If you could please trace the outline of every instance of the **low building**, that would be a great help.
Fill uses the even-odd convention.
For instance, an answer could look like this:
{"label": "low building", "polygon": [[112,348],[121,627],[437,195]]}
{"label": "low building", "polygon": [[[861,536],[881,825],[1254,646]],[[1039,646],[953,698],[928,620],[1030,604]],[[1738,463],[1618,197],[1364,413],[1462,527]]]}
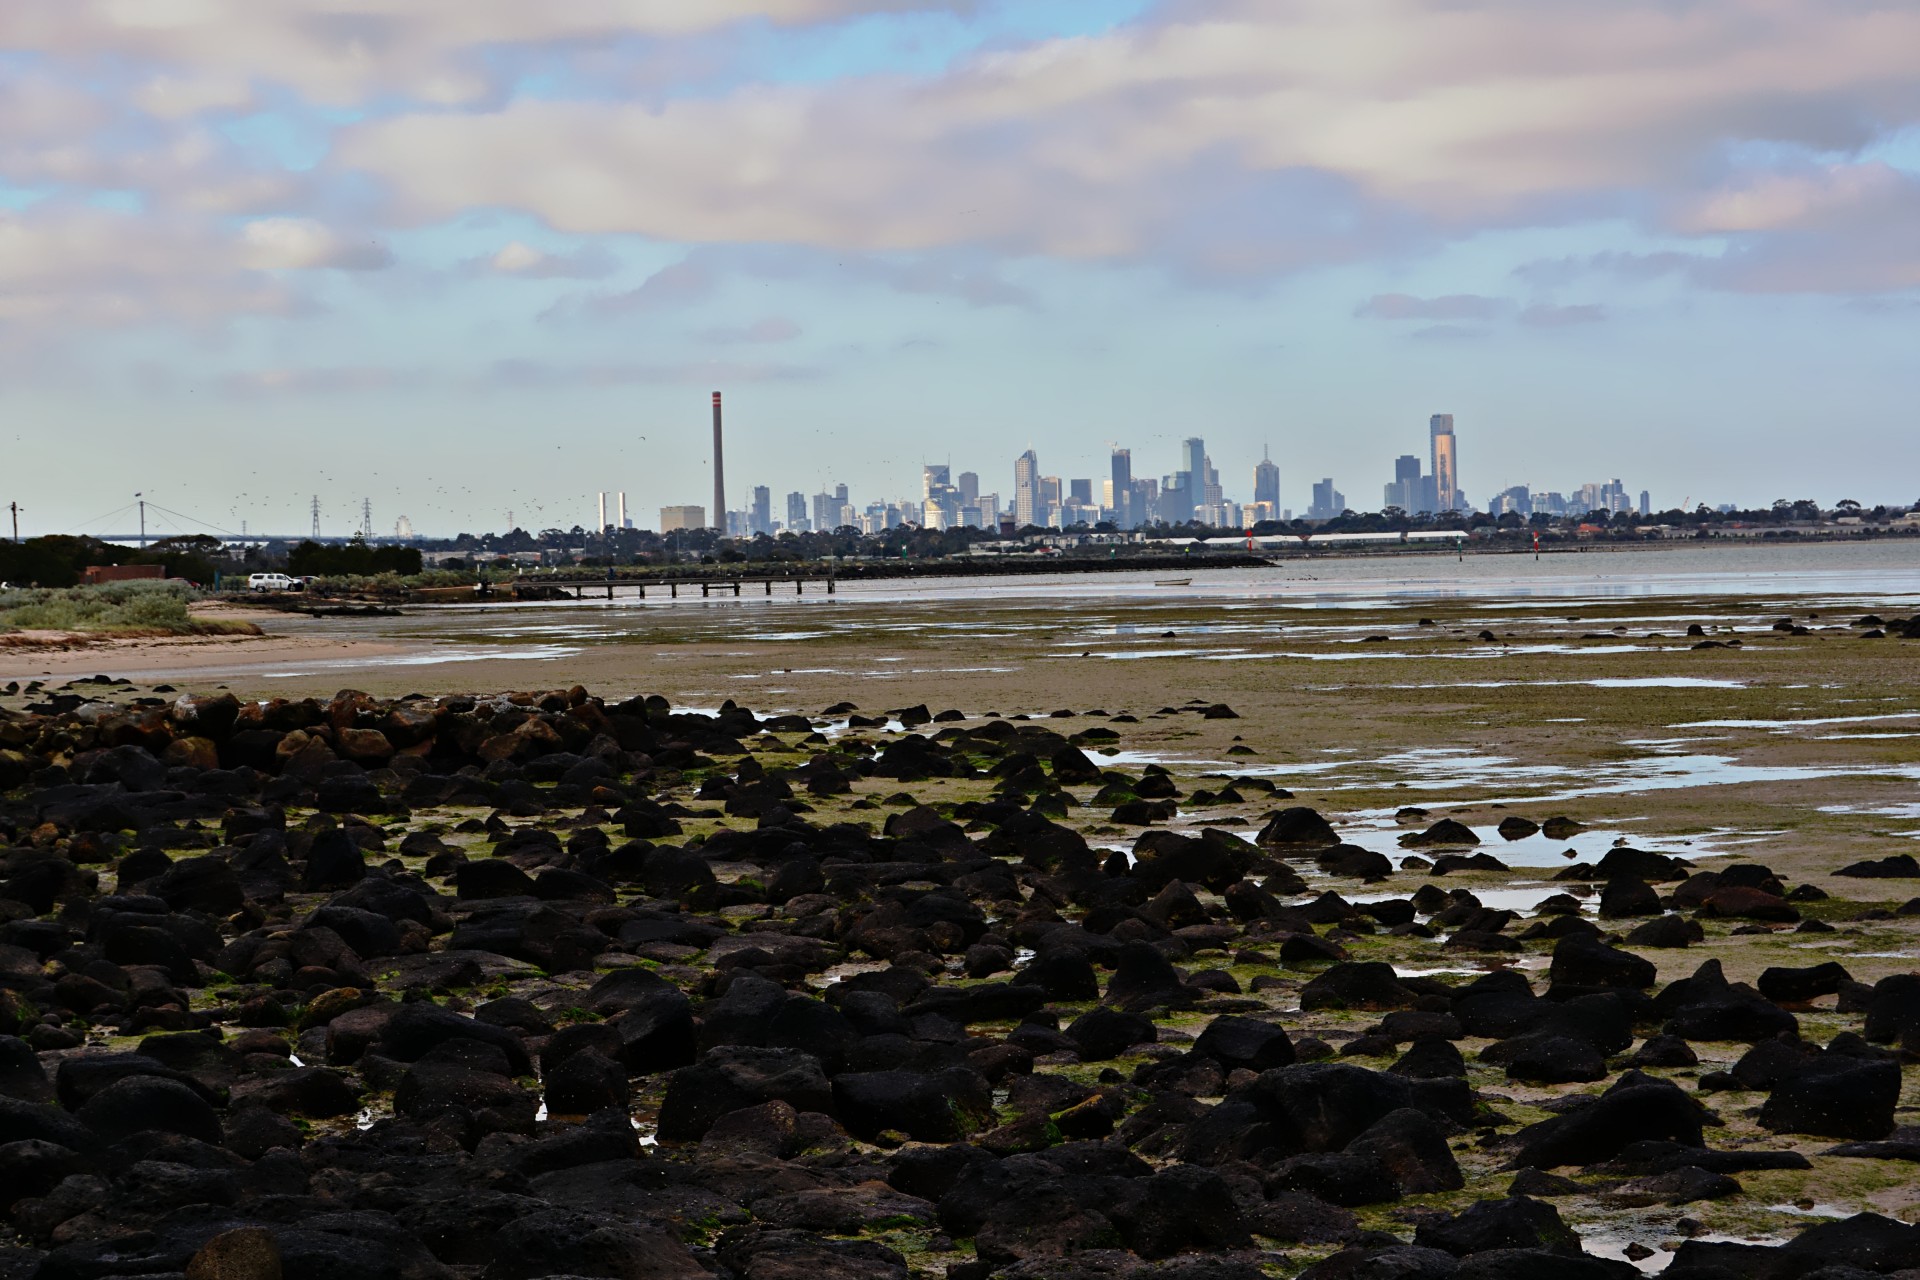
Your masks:
{"label": "low building", "polygon": [[701,505],[681,505],[660,508],[660,532],[667,533],[681,530],[702,529],[707,527],[706,508]]}
{"label": "low building", "polygon": [[138,580],[162,580],[166,576],[164,567],[159,565],[106,565],[84,567],[81,579],[82,585],[89,585]]}

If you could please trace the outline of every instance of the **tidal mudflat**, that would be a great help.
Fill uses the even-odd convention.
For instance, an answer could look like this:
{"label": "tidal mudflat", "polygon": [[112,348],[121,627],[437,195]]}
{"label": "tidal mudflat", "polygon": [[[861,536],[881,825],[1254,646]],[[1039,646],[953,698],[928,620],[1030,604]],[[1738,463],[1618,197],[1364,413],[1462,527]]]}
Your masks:
{"label": "tidal mudflat", "polygon": [[19,1275],[178,1274],[267,1231],[289,1274],[320,1274],[377,1248],[399,1276],[1040,1276],[1809,1276],[1839,1261],[1869,1275],[1920,1268],[1916,1059],[1920,1037],[1920,703],[1920,573],[1895,554],[1832,552],[1748,563],[1673,553],[1586,569],[1441,561],[1368,574],[1326,565],[1153,583],[894,584],[823,599],[517,607],[265,624],[311,643],[292,655],[169,668],[159,652],[96,684],[70,670],[0,696],[0,952],[6,976],[3,1164]]}

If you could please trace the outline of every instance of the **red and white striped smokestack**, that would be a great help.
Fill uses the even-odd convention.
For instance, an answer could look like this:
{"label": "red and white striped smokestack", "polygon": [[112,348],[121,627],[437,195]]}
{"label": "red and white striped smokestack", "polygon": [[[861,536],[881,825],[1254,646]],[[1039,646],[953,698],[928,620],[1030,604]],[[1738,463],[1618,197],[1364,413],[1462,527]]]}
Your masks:
{"label": "red and white striped smokestack", "polygon": [[724,535],[727,529],[725,495],[723,451],[722,394],[716,390],[712,396],[713,430],[713,507],[710,525]]}

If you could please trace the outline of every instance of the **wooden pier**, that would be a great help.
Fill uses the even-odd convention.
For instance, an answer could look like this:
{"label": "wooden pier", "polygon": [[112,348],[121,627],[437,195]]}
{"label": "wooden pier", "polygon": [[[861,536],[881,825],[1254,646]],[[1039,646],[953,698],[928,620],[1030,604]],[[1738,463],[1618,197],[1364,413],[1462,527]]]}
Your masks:
{"label": "wooden pier", "polygon": [[[631,592],[639,599],[647,599],[650,587],[656,598],[679,599],[684,587],[690,597],[696,587],[701,598],[710,598],[714,595],[740,597],[748,586],[760,585],[765,596],[774,596],[776,584],[783,588],[790,581],[796,595],[804,595],[807,578],[747,578],[727,577],[695,579],[623,578],[536,581],[522,580],[503,585],[516,597],[529,598],[553,592],[570,593],[576,601],[590,597],[614,600],[617,593]],[[835,578],[812,579],[816,589],[823,588],[828,596],[836,593]]]}

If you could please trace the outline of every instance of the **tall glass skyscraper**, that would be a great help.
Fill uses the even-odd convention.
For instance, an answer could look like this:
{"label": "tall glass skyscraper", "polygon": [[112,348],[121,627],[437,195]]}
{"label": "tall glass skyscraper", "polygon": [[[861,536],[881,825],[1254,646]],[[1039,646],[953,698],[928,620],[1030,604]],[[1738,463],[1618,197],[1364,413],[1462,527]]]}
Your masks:
{"label": "tall glass skyscraper", "polygon": [[1435,414],[1430,419],[1431,453],[1431,470],[1435,493],[1435,511],[1450,512],[1455,510],[1459,503],[1456,445],[1454,433],[1454,418],[1452,414]]}

